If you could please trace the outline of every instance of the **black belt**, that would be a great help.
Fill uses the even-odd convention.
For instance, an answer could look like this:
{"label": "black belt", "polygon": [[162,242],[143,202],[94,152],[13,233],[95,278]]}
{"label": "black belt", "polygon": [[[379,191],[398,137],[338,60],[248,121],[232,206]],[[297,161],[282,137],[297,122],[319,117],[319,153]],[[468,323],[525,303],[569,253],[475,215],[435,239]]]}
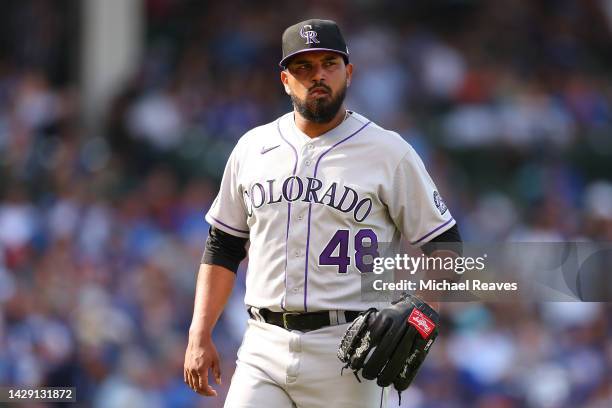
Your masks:
{"label": "black belt", "polygon": [[267,323],[275,325],[289,330],[310,331],[319,329],[326,326],[342,324],[352,322],[362,312],[358,311],[329,311],[307,312],[274,312],[267,309],[257,309],[249,306],[248,312],[251,317],[256,320],[261,320]]}

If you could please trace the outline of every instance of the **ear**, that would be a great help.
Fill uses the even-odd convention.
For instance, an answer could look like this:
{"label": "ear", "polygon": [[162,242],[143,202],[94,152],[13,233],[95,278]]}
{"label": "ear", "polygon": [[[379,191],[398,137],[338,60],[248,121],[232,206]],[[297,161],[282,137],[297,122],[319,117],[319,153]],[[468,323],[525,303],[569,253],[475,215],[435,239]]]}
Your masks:
{"label": "ear", "polygon": [[280,73],[280,78],[283,85],[286,93],[288,94],[286,95],[291,95],[291,90],[288,84],[288,75],[285,69]]}
{"label": "ear", "polygon": [[347,84],[347,87],[350,86],[352,78],[353,71],[354,65],[350,63],[346,65]]}

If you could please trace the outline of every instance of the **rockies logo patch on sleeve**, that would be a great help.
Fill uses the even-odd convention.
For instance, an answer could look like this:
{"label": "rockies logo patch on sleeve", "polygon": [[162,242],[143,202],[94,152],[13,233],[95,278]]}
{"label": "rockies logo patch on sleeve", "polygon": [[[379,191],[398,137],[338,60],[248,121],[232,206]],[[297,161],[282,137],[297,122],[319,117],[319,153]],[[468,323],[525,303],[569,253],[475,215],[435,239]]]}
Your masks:
{"label": "rockies logo patch on sleeve", "polygon": [[438,209],[441,215],[443,215],[447,210],[447,208],[438,191],[434,191],[433,193],[433,197],[434,203]]}

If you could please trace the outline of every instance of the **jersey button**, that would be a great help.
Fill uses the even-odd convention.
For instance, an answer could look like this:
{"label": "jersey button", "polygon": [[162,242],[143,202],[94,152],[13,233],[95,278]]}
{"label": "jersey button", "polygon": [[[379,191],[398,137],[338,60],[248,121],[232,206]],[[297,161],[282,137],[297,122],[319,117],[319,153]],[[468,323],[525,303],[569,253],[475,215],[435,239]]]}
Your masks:
{"label": "jersey button", "polygon": [[296,258],[299,258],[301,255],[301,251],[299,250],[295,250],[294,254]]}
{"label": "jersey button", "polygon": [[314,149],[314,145],[312,144],[308,144],[308,149],[313,150]]}
{"label": "jersey button", "polygon": [[312,162],[311,160],[307,160],[304,162],[306,166],[311,166]]}
{"label": "jersey button", "polygon": [[304,217],[303,214],[299,214],[297,217],[297,219],[301,221],[301,219],[302,221]]}

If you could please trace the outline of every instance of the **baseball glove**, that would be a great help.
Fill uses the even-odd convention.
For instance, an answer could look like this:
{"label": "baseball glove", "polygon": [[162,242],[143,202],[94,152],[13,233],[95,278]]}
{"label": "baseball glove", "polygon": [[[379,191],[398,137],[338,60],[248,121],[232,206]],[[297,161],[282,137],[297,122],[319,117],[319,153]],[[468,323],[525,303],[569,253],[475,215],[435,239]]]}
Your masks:
{"label": "baseball glove", "polygon": [[364,378],[370,380],[376,379],[379,386],[385,387],[392,384],[399,393],[408,388],[416,375],[438,333],[439,316],[432,308],[415,296],[409,294],[405,294],[389,307],[382,310],[370,309],[362,313],[351,323],[340,342],[338,353],[339,359],[345,364],[343,368],[350,368],[359,381],[358,370]]}

